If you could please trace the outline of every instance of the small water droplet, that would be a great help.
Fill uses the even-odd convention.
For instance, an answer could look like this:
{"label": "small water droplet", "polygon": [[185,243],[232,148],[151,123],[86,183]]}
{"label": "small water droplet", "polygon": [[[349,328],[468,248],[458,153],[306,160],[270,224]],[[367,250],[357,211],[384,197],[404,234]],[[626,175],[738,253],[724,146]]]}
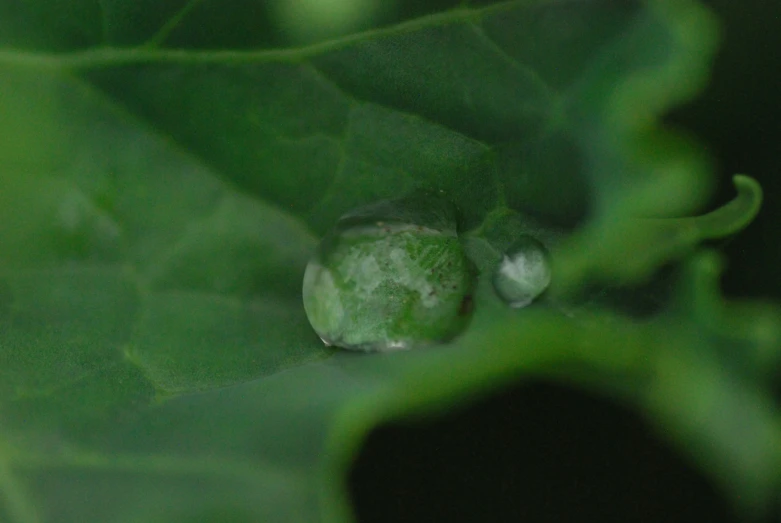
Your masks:
{"label": "small water droplet", "polygon": [[547,289],[551,280],[551,265],[550,254],[543,244],[533,237],[528,235],[521,235],[505,253],[496,268],[493,278],[494,287],[498,295],[510,306],[514,308],[519,308],[527,306]]}
{"label": "small water droplet", "polygon": [[385,200],[353,211],[343,216],[332,231],[324,238],[306,269],[303,285],[304,306],[311,325],[325,343],[349,349],[372,351],[391,351],[435,344],[449,340],[462,331],[469,319],[462,303],[472,290],[474,273],[456,233],[455,210],[450,203],[437,197],[419,195],[395,200]]}

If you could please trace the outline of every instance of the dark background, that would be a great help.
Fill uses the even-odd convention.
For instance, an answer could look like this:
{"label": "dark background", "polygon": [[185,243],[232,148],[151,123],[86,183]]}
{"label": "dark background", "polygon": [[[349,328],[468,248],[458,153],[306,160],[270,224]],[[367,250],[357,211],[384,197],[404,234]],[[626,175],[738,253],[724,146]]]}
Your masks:
{"label": "dark background", "polygon": [[[570,521],[630,522],[730,522],[741,521],[703,475],[678,454],[633,412],[600,398],[551,384],[529,382],[437,419],[380,427],[371,434],[354,466],[349,483],[360,522],[547,522]],[[755,222],[743,233],[719,246],[729,261],[722,285],[728,297],[781,299],[781,249],[778,245],[781,222],[781,158],[781,3],[774,0],[709,0],[722,24],[722,41],[710,86],[698,99],[668,115],[667,123],[691,130],[714,159],[720,183],[713,203],[722,203],[734,196],[730,175],[743,172],[759,180],[766,194],[763,208]],[[454,2],[440,1],[432,3],[408,2],[400,15],[405,18],[452,6]],[[781,521],[777,513],[767,520]]]}

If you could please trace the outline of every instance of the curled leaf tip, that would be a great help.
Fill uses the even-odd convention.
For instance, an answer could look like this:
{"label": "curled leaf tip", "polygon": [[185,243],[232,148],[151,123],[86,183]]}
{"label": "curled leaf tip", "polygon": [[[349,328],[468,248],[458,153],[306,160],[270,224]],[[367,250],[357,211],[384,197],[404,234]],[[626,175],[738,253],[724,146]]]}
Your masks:
{"label": "curled leaf tip", "polygon": [[738,192],[738,198],[744,197],[753,202],[754,205],[758,211],[762,203],[763,197],[763,192],[760,184],[756,180],[749,176],[741,174],[737,174],[733,176],[733,182]]}
{"label": "curled leaf tip", "polygon": [[696,221],[697,227],[702,233],[702,237],[712,239],[728,236],[736,233],[742,230],[750,224],[759,212],[762,201],[762,189],[757,181],[747,175],[734,175],[733,181],[738,193],[735,198],[718,209],[704,215],[691,219]]}

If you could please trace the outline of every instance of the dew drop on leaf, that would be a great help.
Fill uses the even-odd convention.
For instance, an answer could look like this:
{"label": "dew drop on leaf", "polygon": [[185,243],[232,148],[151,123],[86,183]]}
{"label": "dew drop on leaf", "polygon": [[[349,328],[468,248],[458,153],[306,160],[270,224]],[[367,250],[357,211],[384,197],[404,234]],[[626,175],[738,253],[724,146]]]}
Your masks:
{"label": "dew drop on leaf", "polygon": [[321,242],[306,269],[303,285],[304,306],[311,325],[325,343],[348,349],[371,351],[385,351],[415,348],[449,341],[465,328],[470,316],[474,271],[457,236],[455,208],[448,201],[426,194],[382,201],[346,213]]}
{"label": "dew drop on leaf", "polygon": [[551,262],[549,252],[541,242],[529,235],[521,235],[503,255],[497,266],[493,276],[494,287],[500,298],[513,308],[519,308],[527,306],[547,289],[551,280]]}

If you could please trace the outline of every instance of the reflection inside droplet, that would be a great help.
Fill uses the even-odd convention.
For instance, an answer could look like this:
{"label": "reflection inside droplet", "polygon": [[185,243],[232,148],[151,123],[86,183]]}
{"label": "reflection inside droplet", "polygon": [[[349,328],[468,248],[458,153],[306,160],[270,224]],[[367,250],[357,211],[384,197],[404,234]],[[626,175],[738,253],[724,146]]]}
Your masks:
{"label": "reflection inside droplet", "polygon": [[498,295],[510,306],[514,308],[519,308],[527,306],[546,290],[551,280],[551,262],[549,252],[541,242],[529,235],[523,235],[505,252],[497,266],[493,276],[493,284]]}
{"label": "reflection inside droplet", "polygon": [[396,200],[385,200],[353,211],[343,216],[332,231],[324,238],[306,269],[303,287],[304,306],[311,324],[324,343],[350,349],[373,351],[403,350],[447,341],[462,331],[470,315],[464,313],[463,301],[471,293],[474,275],[456,233],[455,211],[450,203],[437,197],[415,196]]}

